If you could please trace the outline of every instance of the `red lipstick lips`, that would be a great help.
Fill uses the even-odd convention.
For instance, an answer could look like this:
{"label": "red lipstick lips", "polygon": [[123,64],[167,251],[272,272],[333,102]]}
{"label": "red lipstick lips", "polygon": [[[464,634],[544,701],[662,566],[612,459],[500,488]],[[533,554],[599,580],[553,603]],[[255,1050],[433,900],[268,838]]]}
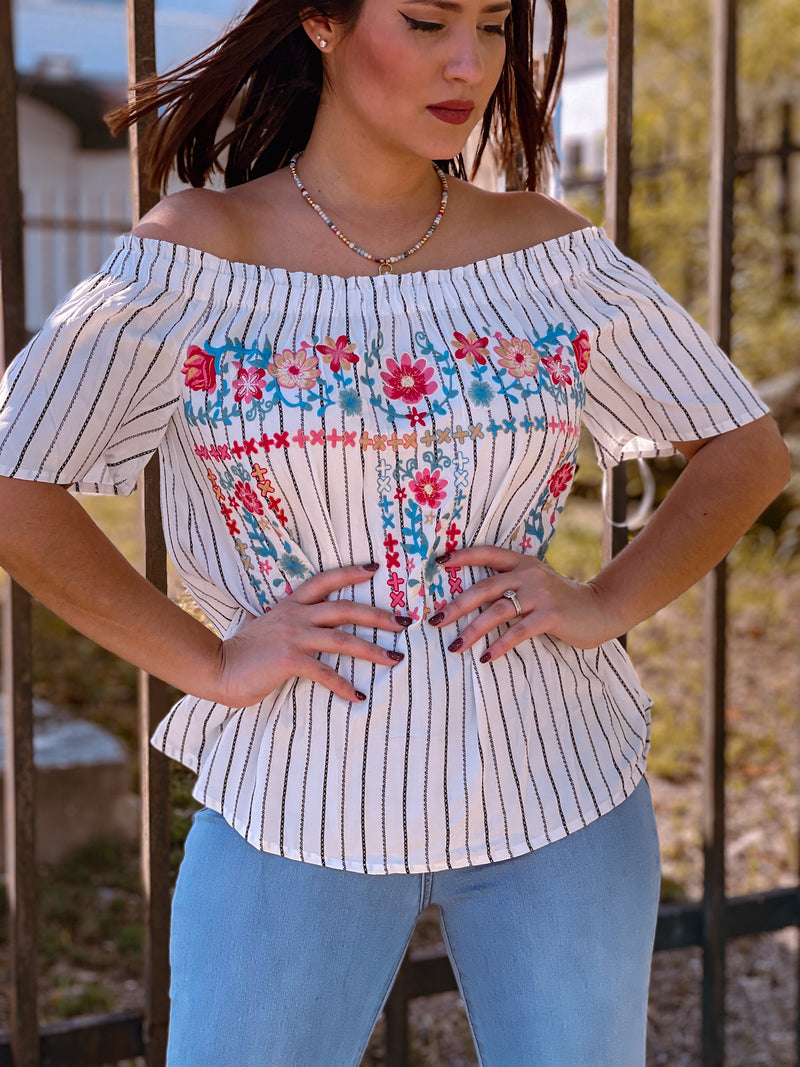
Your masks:
{"label": "red lipstick lips", "polygon": [[465,123],[470,117],[475,105],[472,101],[456,100],[447,100],[427,107],[428,111],[437,118],[444,122],[457,125]]}

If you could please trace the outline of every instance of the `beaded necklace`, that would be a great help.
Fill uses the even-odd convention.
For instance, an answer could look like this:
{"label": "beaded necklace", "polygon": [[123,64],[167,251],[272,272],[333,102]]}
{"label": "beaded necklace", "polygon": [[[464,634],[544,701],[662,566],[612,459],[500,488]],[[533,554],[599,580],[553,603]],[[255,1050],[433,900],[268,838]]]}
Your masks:
{"label": "beaded necklace", "polygon": [[439,209],[430,227],[423,237],[407,250],[397,255],[389,257],[376,256],[357,246],[342,233],[319,205],[311,197],[299,178],[296,168],[296,163],[302,153],[297,153],[288,163],[293,178],[302,196],[323,220],[337,237],[354,252],[378,264],[380,274],[392,273],[393,264],[405,259],[419,250],[431,237],[443,218],[448,199],[448,185],[446,175],[436,163],[432,164],[441,182],[442,190]]}

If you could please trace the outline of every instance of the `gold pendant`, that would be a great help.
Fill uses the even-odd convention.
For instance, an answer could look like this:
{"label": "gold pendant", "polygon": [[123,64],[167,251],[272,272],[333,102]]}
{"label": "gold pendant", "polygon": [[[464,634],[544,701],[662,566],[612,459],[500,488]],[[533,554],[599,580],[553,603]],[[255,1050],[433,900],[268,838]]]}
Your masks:
{"label": "gold pendant", "polygon": [[393,273],[393,266],[391,262],[385,261],[380,261],[379,266],[379,274],[382,275],[389,274]]}

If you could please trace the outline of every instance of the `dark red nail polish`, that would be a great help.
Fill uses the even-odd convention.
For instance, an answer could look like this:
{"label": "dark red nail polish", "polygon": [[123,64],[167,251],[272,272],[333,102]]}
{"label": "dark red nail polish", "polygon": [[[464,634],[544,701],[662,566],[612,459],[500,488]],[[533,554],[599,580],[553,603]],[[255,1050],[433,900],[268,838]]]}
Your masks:
{"label": "dark red nail polish", "polygon": [[460,650],[463,645],[463,638],[459,636],[454,640],[451,643],[448,647],[449,651],[456,652]]}
{"label": "dark red nail polish", "polygon": [[428,621],[430,624],[435,626],[441,624],[444,618],[444,613],[440,611],[431,616]]}
{"label": "dark red nail polish", "polygon": [[451,559],[451,553],[445,553],[435,558],[435,562],[440,565],[445,563]]}
{"label": "dark red nail polish", "polygon": [[355,691],[355,699],[358,701],[363,701],[367,699],[366,694],[359,691]]}
{"label": "dark red nail polish", "polygon": [[486,663],[490,661],[492,657],[491,651],[487,650],[478,658],[481,663]]}
{"label": "dark red nail polish", "polygon": [[363,565],[363,569],[368,572],[372,573],[376,572],[379,568],[380,564],[376,562],[370,562],[370,563]]}
{"label": "dark red nail polish", "polygon": [[387,657],[397,663],[401,662],[405,657],[404,653],[394,650],[386,650]]}
{"label": "dark red nail polish", "polygon": [[395,621],[399,624],[406,628],[412,625],[414,621],[413,617],[400,615],[395,615]]}

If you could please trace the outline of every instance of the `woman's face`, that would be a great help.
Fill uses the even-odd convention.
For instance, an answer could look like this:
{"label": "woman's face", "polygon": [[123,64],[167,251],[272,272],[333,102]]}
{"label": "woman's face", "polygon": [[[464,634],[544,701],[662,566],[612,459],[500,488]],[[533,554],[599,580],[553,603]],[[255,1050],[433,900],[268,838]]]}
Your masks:
{"label": "woman's face", "polygon": [[504,26],[511,8],[511,0],[364,0],[357,22],[347,34],[335,36],[326,63],[326,84],[322,101],[339,112],[349,129],[361,133],[366,145],[383,143],[428,159],[451,158],[462,149],[470,131],[481,118],[503,70],[506,52]]}

